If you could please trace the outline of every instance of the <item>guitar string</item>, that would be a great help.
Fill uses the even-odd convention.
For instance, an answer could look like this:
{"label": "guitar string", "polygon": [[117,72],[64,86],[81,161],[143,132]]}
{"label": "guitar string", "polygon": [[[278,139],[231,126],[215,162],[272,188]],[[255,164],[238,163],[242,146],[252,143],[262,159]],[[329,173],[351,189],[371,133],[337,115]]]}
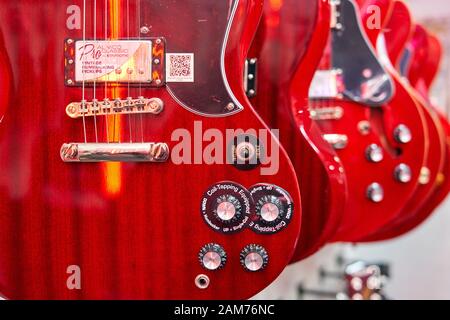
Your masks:
{"label": "guitar string", "polygon": [[[83,124],[84,140],[86,144],[87,142],[87,133],[86,126],[85,111],[85,107],[87,107],[85,100],[85,73],[83,72],[83,60],[85,57],[85,55],[83,55],[81,63],[82,63],[81,67],[83,79],[82,80],[82,101],[81,105],[82,109],[82,116]],[[86,0],[83,0],[83,47],[85,51],[86,39]]]}
{"label": "guitar string", "polygon": [[[129,19],[130,13],[129,4],[129,0],[127,0],[127,36],[128,42],[130,39],[130,17]],[[128,114],[128,122],[130,139],[130,143],[133,143],[132,131],[131,118],[132,117],[131,114]],[[130,88],[131,74],[126,69],[126,71],[128,75],[128,98],[131,98],[130,92]]]}
{"label": "guitar string", "polygon": [[[117,2],[113,1],[112,4],[113,8],[111,13],[115,16],[111,16],[111,20],[114,26],[115,25],[116,25],[117,20],[120,20],[117,18],[118,12],[114,11],[118,8],[117,7],[120,2]],[[121,120],[121,118],[118,118],[114,110],[113,115],[113,142],[116,142],[116,122],[119,120],[117,119]],[[120,99],[120,96],[118,94],[119,82],[117,77],[116,76],[115,86],[113,90],[114,98],[113,96],[114,101],[116,101],[116,99]],[[118,27],[116,26],[112,31],[112,35],[111,40],[117,40],[118,36]],[[121,143],[121,139],[120,128],[118,128],[119,132],[117,133],[119,145]],[[116,58],[116,65],[118,65],[118,58]]]}
{"label": "guitar string", "polygon": [[[139,37],[139,41],[141,41],[141,0],[137,0],[138,2],[138,30],[137,30]],[[142,113],[139,113],[140,120],[140,124],[141,138],[142,143],[144,143],[144,139],[143,122],[143,117]],[[142,97],[142,83],[143,82],[139,81],[139,97]],[[145,68],[145,65],[144,58],[141,58],[141,62],[142,64],[141,68]]]}
{"label": "guitar string", "polygon": [[[111,108],[111,104],[110,103],[107,99],[108,99],[107,90],[107,82],[105,79],[104,90],[104,100],[105,98],[104,103],[109,103],[109,105],[105,105],[106,114],[105,117],[105,124],[107,141],[108,145],[110,143],[109,134],[109,112],[113,109],[109,109]],[[107,40],[107,36],[108,28],[107,24],[108,18],[107,20],[108,14],[108,0],[105,0],[105,6],[104,23],[105,41]]]}
{"label": "guitar string", "polygon": [[[97,109],[99,106],[98,102],[96,100],[96,76],[94,76],[93,89],[93,96],[94,118],[95,138],[97,144],[99,142],[98,138],[97,119]],[[97,0],[94,0],[94,44],[97,45]],[[94,68],[96,68],[95,65]]]}

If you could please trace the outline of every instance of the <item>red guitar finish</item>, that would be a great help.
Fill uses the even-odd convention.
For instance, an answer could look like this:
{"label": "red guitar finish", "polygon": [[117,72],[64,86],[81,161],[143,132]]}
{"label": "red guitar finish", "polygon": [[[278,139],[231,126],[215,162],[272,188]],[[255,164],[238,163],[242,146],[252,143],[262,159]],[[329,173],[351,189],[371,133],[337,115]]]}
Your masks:
{"label": "red guitar finish", "polygon": [[[364,24],[367,37],[371,44],[377,44],[378,37],[380,32],[380,28],[384,27],[388,20],[384,17],[390,17],[392,13],[394,5],[394,0],[380,0],[376,1],[360,0],[355,0],[360,9],[360,12],[367,16],[371,15],[374,20],[372,20],[369,28],[369,24]],[[408,36],[410,31],[407,27],[401,30],[400,33],[408,32]],[[378,27],[371,24],[377,22],[382,24]],[[378,16],[382,20],[380,21],[377,20]]]}
{"label": "red guitar finish", "polygon": [[[402,233],[406,221],[409,221],[419,214],[420,210],[427,202],[429,198],[435,191],[438,178],[442,171],[444,160],[445,151],[444,136],[442,131],[442,127],[437,116],[426,107],[426,101],[415,92],[411,90],[411,93],[422,109],[428,132],[429,141],[426,162],[424,167],[428,169],[429,175],[427,183],[420,183],[418,188],[414,196],[404,208],[398,217],[374,234],[366,238],[367,241],[375,241],[389,239]],[[407,7],[403,2],[395,1],[391,17],[388,24],[386,25],[384,33],[390,61],[398,65],[399,57],[403,51],[399,48],[404,48],[406,43],[411,35],[401,31],[402,29],[412,30],[412,20]],[[421,48],[417,58],[426,58],[426,51],[427,43],[415,35],[415,39],[420,42],[416,48]]]}
{"label": "red guitar finish", "polygon": [[[429,99],[429,92],[440,70],[442,60],[443,52],[442,44],[439,38],[434,34],[426,30],[428,37],[428,62],[421,72],[423,75],[423,80],[425,84],[426,91],[425,92],[424,97]],[[417,63],[416,59],[413,60],[413,65]],[[416,24],[417,27],[423,27],[419,24]],[[412,70],[411,68],[410,73],[411,75]]]}
{"label": "red guitar finish", "polygon": [[[1,85],[0,94],[0,101],[4,101],[0,105],[0,125],[2,121],[8,104],[10,103],[12,78],[12,72],[10,67],[10,63],[6,54],[5,50],[0,50],[0,81]],[[0,48],[4,48],[4,42],[3,35],[0,29]]]}
{"label": "red guitar finish", "polygon": [[[446,153],[444,165],[441,174],[437,180],[438,188],[428,200],[424,207],[421,209],[421,213],[414,222],[404,228],[407,230],[411,230],[426,220],[447,197],[450,191],[450,125],[447,116],[438,108],[434,106],[429,97],[429,91],[437,74],[438,73],[442,56],[442,46],[440,41],[435,35],[428,33],[428,62],[422,65],[422,70],[419,69],[423,75],[423,81],[418,81],[417,90],[431,103],[428,105],[432,107],[440,120],[445,133],[446,141]],[[412,65],[418,64],[421,62],[414,59]],[[419,85],[423,82],[425,85]]]}
{"label": "red guitar finish", "polygon": [[[434,187],[431,192],[422,205],[411,210],[410,214],[391,225],[386,232],[380,235],[380,239],[386,240],[406,234],[422,224],[425,220],[429,218],[435,210],[447,196],[450,190],[450,182],[448,178],[450,175],[450,148],[448,138],[450,135],[450,128],[447,119],[437,108],[433,106],[429,98],[429,88],[433,81],[432,81],[439,69],[439,64],[442,54],[441,46],[439,41],[435,36],[429,35],[425,29],[419,25],[416,25],[414,34],[408,46],[411,56],[411,60],[408,71],[408,76],[414,83],[417,92],[421,94],[432,114],[439,119],[445,137],[445,160],[441,169],[435,180]],[[439,141],[432,141],[435,148],[439,146]]]}
{"label": "red guitar finish", "polygon": [[[84,141],[83,121],[66,116],[66,105],[82,100],[82,88],[65,86],[64,44],[70,39],[103,39],[134,39],[149,37],[164,37],[168,52],[195,53],[195,83],[173,83],[151,89],[109,83],[85,88],[85,98],[91,102],[95,93],[99,100],[130,96],[158,97],[165,103],[164,111],[158,115],[138,115],[97,117],[98,142],[143,141],[166,142],[172,151],[176,143],[170,138],[175,129],[182,128],[194,133],[194,121],[201,121],[204,130],[215,129],[222,133],[227,129],[267,129],[250,106],[242,88],[243,65],[262,10],[262,1],[158,0],[88,0],[84,9],[82,0],[20,0],[16,1],[0,0],[0,29],[4,39],[2,54],[8,57],[13,75],[12,96],[7,110],[0,127],[0,257],[0,291],[6,298],[17,299],[239,299],[251,297],[272,282],[290,261],[299,233],[302,215],[299,189],[294,170],[283,149],[280,154],[278,175],[262,175],[258,167],[252,170],[242,170],[231,164],[193,164],[175,165],[173,159],[160,163],[107,162],[103,163],[64,163],[59,155],[63,143]],[[294,213],[288,226],[278,233],[269,235],[255,233],[248,228],[232,235],[214,231],[205,222],[201,213],[202,197],[210,187],[226,179],[248,188],[258,183],[276,184],[286,190],[293,197]],[[246,271],[240,263],[242,248],[254,243],[265,248],[269,259],[266,268],[258,272]],[[221,270],[207,271],[199,262],[199,251],[208,243],[217,243],[226,251],[227,261]],[[87,142],[96,142],[94,119],[86,117]],[[78,283],[72,277],[78,265],[81,277],[81,288],[69,286]],[[267,262],[254,255],[247,256],[249,265]],[[226,85],[230,100],[217,95]],[[269,138],[265,146],[269,151],[275,140]],[[200,111],[216,113],[215,117],[200,115]],[[241,105],[242,111],[226,113]],[[243,211],[252,201],[247,197]],[[245,189],[238,187],[240,194],[245,195]],[[202,139],[196,132],[195,143]],[[259,257],[266,258],[260,249]]]}
{"label": "red guitar finish", "polygon": [[263,17],[249,56],[258,59],[257,94],[251,101],[265,121],[273,128],[279,128],[282,145],[286,148],[296,170],[302,193],[303,213],[302,230],[293,261],[301,260],[314,253],[326,243],[336,232],[342,216],[346,193],[346,182],[344,173],[335,152],[322,137],[322,133],[316,124],[311,120],[307,109],[308,89],[320,57],[324,36],[327,32],[330,21],[330,9],[327,1],[318,0],[313,3],[309,0],[286,0],[281,3],[274,1],[266,1]]}
{"label": "red guitar finish", "polygon": [[[322,120],[318,122],[324,133],[344,135],[349,138],[346,146],[337,149],[337,153],[343,164],[347,174],[349,193],[344,217],[338,232],[334,237],[334,241],[356,241],[367,235],[372,233],[399,214],[403,206],[414,193],[422,164],[422,154],[425,145],[421,115],[415,103],[392,72],[389,72],[394,81],[396,91],[390,102],[378,107],[372,107],[343,98],[312,100],[309,107],[318,110],[332,107],[341,107],[343,111],[342,119]],[[413,139],[410,143],[402,144],[394,139],[395,128],[401,124],[406,125],[412,132]],[[402,183],[394,178],[395,169],[406,163],[411,169],[412,177],[411,181]],[[329,70],[333,67],[332,62],[336,54],[330,42],[322,61],[320,69]],[[368,194],[370,187],[376,183],[384,189],[384,199],[369,199]],[[366,48],[371,47],[357,21],[348,26],[342,28],[363,37]],[[368,150],[372,145],[382,150],[383,158],[380,162],[372,161],[367,158]],[[360,66],[361,53],[359,54],[353,67]],[[353,16],[358,20],[356,9],[352,7]],[[346,72],[353,72],[354,68],[343,70],[344,78]]]}

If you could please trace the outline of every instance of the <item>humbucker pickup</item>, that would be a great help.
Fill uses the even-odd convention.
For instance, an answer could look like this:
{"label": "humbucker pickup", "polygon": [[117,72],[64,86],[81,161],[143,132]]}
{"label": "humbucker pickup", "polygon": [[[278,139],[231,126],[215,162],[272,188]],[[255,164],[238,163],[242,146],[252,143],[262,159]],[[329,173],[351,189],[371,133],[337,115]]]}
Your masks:
{"label": "humbucker pickup", "polygon": [[164,104],[162,100],[158,98],[148,99],[141,97],[137,99],[128,98],[124,100],[118,99],[113,100],[105,99],[102,101],[95,100],[91,101],[85,101],[70,103],[65,110],[68,116],[75,119],[83,117],[123,114],[138,114],[147,113],[156,115],[161,113],[164,108]]}
{"label": "humbucker pickup", "polygon": [[342,99],[343,95],[344,87],[342,76],[342,70],[336,69],[331,70],[320,70],[316,71],[309,90],[309,99]]}
{"label": "humbucker pickup", "polygon": [[158,87],[164,85],[165,81],[165,41],[161,38],[150,38],[142,40],[81,40],[67,39],[65,42],[65,82],[67,86],[93,86],[97,83],[112,83],[120,85],[140,85]]}

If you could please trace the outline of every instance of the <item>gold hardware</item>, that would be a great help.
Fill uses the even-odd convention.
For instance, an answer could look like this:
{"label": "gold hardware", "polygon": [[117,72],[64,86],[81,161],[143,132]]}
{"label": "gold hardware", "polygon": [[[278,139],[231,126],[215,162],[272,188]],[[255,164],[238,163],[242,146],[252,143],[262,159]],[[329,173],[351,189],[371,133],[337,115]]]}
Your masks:
{"label": "gold hardware", "polygon": [[424,185],[426,185],[430,183],[431,177],[431,173],[430,169],[426,167],[422,167],[420,172],[419,179],[419,184]]}
{"label": "gold hardware", "polygon": [[162,100],[158,98],[147,99],[140,97],[137,99],[133,99],[129,97],[126,100],[116,99],[111,104],[110,100],[106,99],[101,102],[94,100],[90,102],[83,101],[79,103],[72,103],[67,106],[66,111],[68,116],[75,119],[82,117],[98,116],[116,114],[139,114],[148,113],[156,115],[161,113],[164,108],[164,104]]}

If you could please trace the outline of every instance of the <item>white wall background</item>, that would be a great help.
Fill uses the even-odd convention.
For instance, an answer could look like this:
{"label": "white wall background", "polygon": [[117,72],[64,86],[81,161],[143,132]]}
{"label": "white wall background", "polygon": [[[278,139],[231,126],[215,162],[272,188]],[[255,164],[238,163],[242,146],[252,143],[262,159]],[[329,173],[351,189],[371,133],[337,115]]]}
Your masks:
{"label": "white wall background", "polygon": [[[336,270],[336,255],[342,254],[350,259],[365,259],[369,261],[384,261],[391,264],[392,278],[386,288],[387,295],[394,299],[450,299],[450,198],[444,203],[427,222],[411,233],[393,241],[353,247],[348,245],[332,245],[308,260],[288,267],[279,278],[268,288],[254,298],[259,299],[298,299],[297,288],[300,283],[304,283],[306,287],[315,289],[334,290],[340,290],[342,283],[330,281],[324,282],[318,280],[318,268],[323,266],[330,270]],[[407,0],[417,21],[424,23],[440,35],[446,46],[446,60],[442,67],[441,75],[435,85],[434,96],[436,101],[449,115],[450,105],[449,93],[450,79],[450,18],[450,0]]]}

